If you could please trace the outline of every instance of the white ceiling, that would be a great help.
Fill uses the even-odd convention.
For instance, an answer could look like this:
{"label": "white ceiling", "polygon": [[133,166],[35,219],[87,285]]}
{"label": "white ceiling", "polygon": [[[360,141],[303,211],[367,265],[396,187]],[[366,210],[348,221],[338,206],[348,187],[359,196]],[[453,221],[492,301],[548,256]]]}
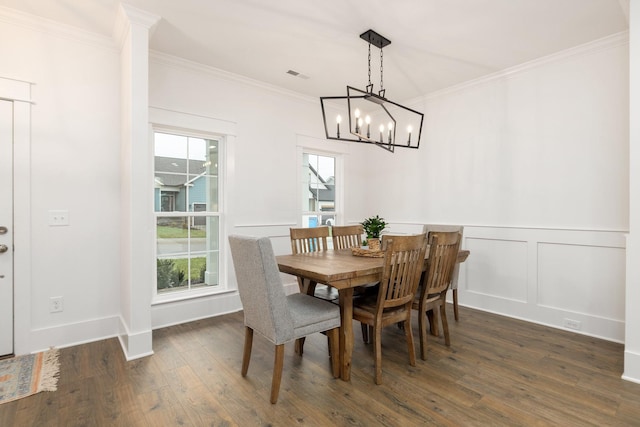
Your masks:
{"label": "white ceiling", "polygon": [[[127,0],[126,4],[162,17],[149,43],[152,49],[313,96],[344,95],[346,84],[361,88],[367,84],[367,43],[358,37],[364,30],[373,29],[392,41],[384,50],[384,80],[387,98],[403,101],[604,37],[627,30],[629,0],[272,0]],[[37,15],[107,36],[112,36],[119,4],[119,0],[0,0],[0,5]],[[379,90],[379,50],[372,47],[372,81]],[[287,70],[294,70],[310,78],[305,79],[287,74]]]}

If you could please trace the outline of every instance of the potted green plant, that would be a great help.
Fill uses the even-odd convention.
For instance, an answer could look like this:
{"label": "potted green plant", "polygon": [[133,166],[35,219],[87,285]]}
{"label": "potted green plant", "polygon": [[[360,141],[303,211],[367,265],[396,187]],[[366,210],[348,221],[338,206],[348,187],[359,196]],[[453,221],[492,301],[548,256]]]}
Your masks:
{"label": "potted green plant", "polygon": [[380,238],[381,232],[385,229],[387,224],[384,219],[377,215],[365,219],[361,224],[366,235],[369,249],[374,250],[380,250]]}

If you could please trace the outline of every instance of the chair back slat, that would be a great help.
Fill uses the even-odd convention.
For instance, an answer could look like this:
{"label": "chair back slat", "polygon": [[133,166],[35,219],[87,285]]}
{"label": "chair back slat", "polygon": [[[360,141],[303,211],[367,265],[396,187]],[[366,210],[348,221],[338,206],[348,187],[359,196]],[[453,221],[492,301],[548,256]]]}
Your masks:
{"label": "chair back slat", "polygon": [[416,236],[385,236],[383,249],[385,253],[383,274],[379,289],[377,306],[379,311],[402,306],[412,302],[418,287],[425,256],[427,242],[424,233]]}
{"label": "chair back slat", "polygon": [[424,277],[421,292],[421,298],[430,295],[435,295],[446,291],[450,286],[455,266],[460,243],[460,234],[458,231],[440,232],[433,231],[428,234],[429,248],[429,268]]}
{"label": "chair back slat", "polygon": [[333,226],[331,231],[334,249],[346,249],[361,246],[362,238],[364,231],[362,225],[358,224],[359,225],[339,226]]}
{"label": "chair back slat", "polygon": [[319,226],[321,227],[305,228],[290,228],[290,236],[291,240],[292,254],[304,253],[322,251],[327,251],[327,239],[329,236],[329,227],[325,226]]}

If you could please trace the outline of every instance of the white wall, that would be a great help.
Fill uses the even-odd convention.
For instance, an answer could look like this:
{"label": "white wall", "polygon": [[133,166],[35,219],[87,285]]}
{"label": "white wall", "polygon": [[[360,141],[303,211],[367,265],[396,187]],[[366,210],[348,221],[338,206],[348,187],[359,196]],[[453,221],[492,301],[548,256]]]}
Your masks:
{"label": "white wall", "polygon": [[[378,213],[393,223],[390,231],[409,232],[420,230],[420,222],[465,224],[465,244],[472,252],[464,266],[460,292],[461,304],[563,328],[567,319],[580,321],[580,332],[620,342],[624,341],[625,249],[624,233],[629,229],[628,39],[626,34],[620,34],[475,81],[433,94],[416,103],[416,108],[425,110],[426,132],[419,151],[389,155],[372,151],[370,157],[373,164],[385,164],[370,182],[383,197],[368,200],[373,207],[369,214]],[[394,189],[420,187],[412,198]]]}
{"label": "white wall", "polygon": [[[3,9],[0,27],[0,52],[0,75],[34,82],[32,98],[35,103],[31,108],[31,165],[18,164],[15,169],[31,167],[31,200],[30,223],[31,229],[30,282],[17,282],[14,286],[30,288],[30,299],[16,301],[16,310],[27,309],[31,312],[28,325],[16,325],[16,333],[29,338],[20,341],[28,344],[15,350],[19,354],[58,345],[91,340],[114,335],[118,314],[119,242],[113,236],[118,234],[119,218],[119,70],[118,54],[109,40],[48,23]],[[52,227],[48,225],[48,210],[69,210],[70,225],[66,227]],[[49,313],[49,297],[64,296],[64,312]]]}
{"label": "white wall", "polygon": [[624,378],[640,383],[640,309],[640,262],[640,210],[640,122],[638,118],[640,114],[640,1],[635,0],[630,3],[629,25],[630,29],[630,119],[630,205],[630,231],[627,241],[627,251],[626,322]]}

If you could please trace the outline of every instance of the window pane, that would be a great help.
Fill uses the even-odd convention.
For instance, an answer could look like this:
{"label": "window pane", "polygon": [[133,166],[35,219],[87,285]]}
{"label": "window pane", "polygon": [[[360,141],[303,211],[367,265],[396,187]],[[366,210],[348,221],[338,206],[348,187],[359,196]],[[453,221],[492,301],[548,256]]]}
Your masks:
{"label": "window pane", "polygon": [[212,176],[207,178],[209,201],[208,211],[213,212],[219,212],[218,197],[219,192],[218,189],[218,176]]}
{"label": "window pane", "polygon": [[204,139],[200,138],[188,137],[188,158],[191,160],[198,160],[202,162],[206,161],[207,157],[208,145],[208,141]]}
{"label": "window pane", "polygon": [[[336,185],[335,180],[335,159],[334,157],[303,153],[302,176],[302,211],[308,214],[303,217],[303,227],[313,227],[319,225],[334,225],[336,221],[335,190]],[[316,213],[316,215],[308,215],[311,213]]]}
{"label": "window pane", "polygon": [[159,293],[186,290],[219,284],[219,219],[217,215],[219,207],[219,183],[218,179],[219,141],[192,137],[155,133],[155,157],[154,208],[156,212],[182,212],[186,214],[167,217],[157,215],[157,288]]}
{"label": "window pane", "polygon": [[209,216],[207,217],[194,217],[194,220],[201,220],[204,224],[203,228],[207,233],[202,237],[192,237],[192,256],[201,258],[197,271],[197,276],[192,268],[193,273],[192,278],[192,284],[215,285],[219,284],[219,217]]}
{"label": "window pane", "polygon": [[157,257],[157,288],[159,292],[165,292],[171,290],[178,290],[187,288],[188,285],[186,277],[186,268],[184,268],[184,264],[185,258],[163,258]]}
{"label": "window pane", "polygon": [[188,240],[189,234],[188,221],[188,217],[161,217],[157,219],[157,252],[158,258],[176,254],[184,254],[188,253]]}
{"label": "window pane", "polygon": [[155,211],[167,212],[180,211],[185,211],[186,191],[184,184],[188,181],[187,142],[188,137],[158,133],[154,133],[154,149],[155,153],[154,160],[154,207]]}
{"label": "window pane", "polygon": [[318,225],[318,219],[317,215],[303,215],[302,227],[310,228],[317,227]]}

